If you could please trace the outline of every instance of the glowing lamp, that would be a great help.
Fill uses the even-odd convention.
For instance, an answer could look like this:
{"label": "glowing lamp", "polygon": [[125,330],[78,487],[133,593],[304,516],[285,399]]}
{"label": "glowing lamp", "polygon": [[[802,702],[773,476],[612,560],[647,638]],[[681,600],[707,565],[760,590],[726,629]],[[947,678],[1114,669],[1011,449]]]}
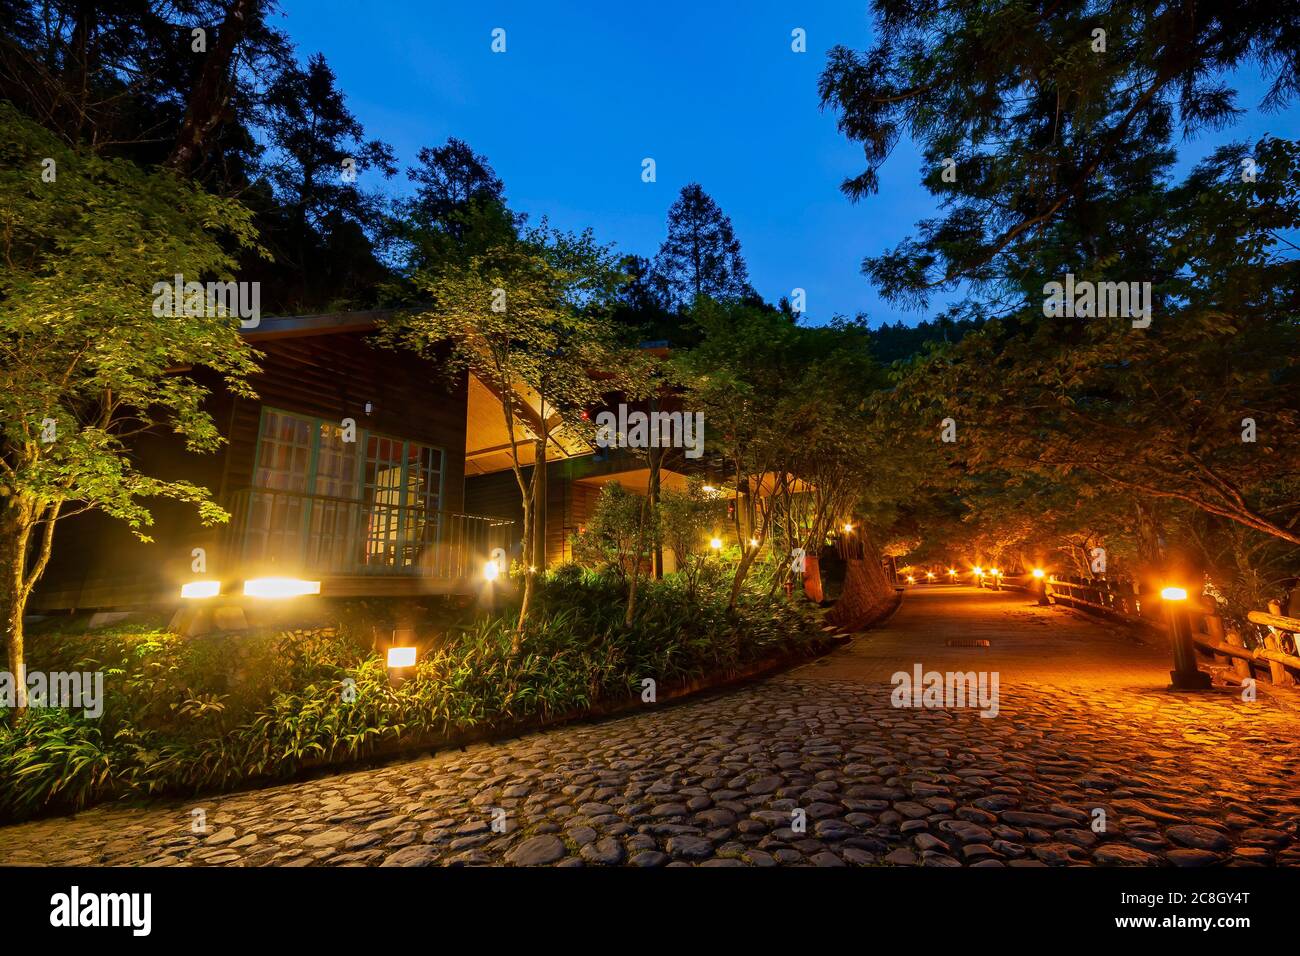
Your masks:
{"label": "glowing lamp", "polygon": [[846,523],[843,529],[845,533],[851,533],[853,530],[853,525],[850,523]]}
{"label": "glowing lamp", "polygon": [[1185,589],[1176,587],[1167,587],[1161,590],[1161,597],[1166,601],[1182,601],[1187,599],[1187,593]]}
{"label": "glowing lamp", "polygon": [[973,572],[977,575],[981,575],[984,573],[981,567],[977,566],[973,568]]}
{"label": "glowing lamp", "polygon": [[1040,579],[1044,577],[1044,571],[1040,568],[1035,568],[1032,572],[1033,577]]}
{"label": "glowing lamp", "polygon": [[717,537],[713,537],[710,542],[710,547],[715,550],[719,550],[722,548],[723,544],[722,540]]}
{"label": "glowing lamp", "polygon": [[927,578],[932,580],[935,578],[935,574],[932,572],[927,572],[926,576]]}
{"label": "glowing lamp", "polygon": [[908,583],[914,584],[915,580],[913,576],[909,575],[907,578]]}
{"label": "glowing lamp", "polygon": [[706,484],[702,486],[702,490],[706,493],[712,494],[717,491],[716,487],[711,485]]}
{"label": "glowing lamp", "polygon": [[759,546],[759,542],[757,538],[750,538],[750,546],[756,548]]}
{"label": "glowing lamp", "polygon": [[490,560],[485,563],[483,572],[485,580],[490,581],[495,581],[499,577],[500,569],[498,562],[494,560]]}
{"label": "glowing lamp", "polygon": [[187,599],[194,599],[214,597],[220,595],[220,582],[213,580],[200,580],[184,583],[181,588],[181,597]]}
{"label": "glowing lamp", "polygon": [[387,667],[393,669],[411,667],[416,664],[417,652],[416,647],[393,647],[388,650],[387,657]]}
{"label": "glowing lamp", "polygon": [[997,568],[990,569],[990,573],[995,576],[999,576],[1002,572]]}
{"label": "glowing lamp", "polygon": [[244,595],[263,598],[287,598],[320,593],[320,582],[292,578],[270,577],[249,580],[244,582]]}

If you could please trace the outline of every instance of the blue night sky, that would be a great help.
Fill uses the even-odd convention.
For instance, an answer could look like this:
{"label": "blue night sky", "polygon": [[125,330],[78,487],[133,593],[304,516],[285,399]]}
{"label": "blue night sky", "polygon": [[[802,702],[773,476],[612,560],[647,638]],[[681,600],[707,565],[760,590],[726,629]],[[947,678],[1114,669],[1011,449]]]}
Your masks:
{"label": "blue night sky", "polygon": [[[854,205],[839,192],[840,181],[862,169],[861,150],[837,132],[834,114],[819,112],[816,85],[828,49],[839,43],[863,50],[872,40],[865,1],[824,0],[816,4],[762,0],[743,4],[660,2],[612,6],[568,2],[422,3],[405,0],[281,0],[285,27],[302,57],[323,52],[368,135],[391,143],[404,170],[421,147],[458,136],[487,157],[503,180],[511,207],[566,229],[593,228],[597,237],[623,251],[652,256],[664,238],[666,210],[685,183],[698,180],[732,219],[756,289],[771,302],[802,286],[812,323],[865,311],[873,322],[920,319],[882,301],[859,272],[862,258],[894,245],[936,207],[919,184],[920,153],[905,140],[884,168],[880,193]],[[1264,87],[1252,70],[1233,78],[1250,113],[1230,129],[1184,145],[1181,168],[1216,144],[1232,139],[1254,139],[1266,131],[1295,134],[1297,111],[1262,116],[1255,108]],[[507,53],[491,53],[491,32],[499,26],[507,31]],[[791,30],[806,29],[808,53],[791,52]],[[642,158],[656,159],[658,182],[641,182]],[[403,171],[380,188],[403,193],[409,188]]]}

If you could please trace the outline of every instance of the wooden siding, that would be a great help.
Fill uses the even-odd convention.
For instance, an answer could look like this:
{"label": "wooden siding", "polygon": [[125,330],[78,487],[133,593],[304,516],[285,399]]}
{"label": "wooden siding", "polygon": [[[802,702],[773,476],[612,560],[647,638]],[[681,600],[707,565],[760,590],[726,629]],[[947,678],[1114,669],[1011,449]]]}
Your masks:
{"label": "wooden siding", "polygon": [[[598,486],[579,483],[574,479],[591,473],[593,465],[590,455],[567,460],[552,462],[548,465],[547,484],[546,560],[549,566],[571,558],[570,539],[590,518],[600,491]],[[521,495],[512,469],[481,476],[469,476],[466,480],[466,509],[469,513],[507,519],[514,522],[516,544],[522,536],[523,525]],[[532,467],[523,468],[524,482],[531,481]]]}
{"label": "wooden siding", "polygon": [[[370,344],[366,332],[345,332],[257,342],[263,372],[250,380],[258,399],[236,399],[224,390],[218,378],[200,369],[192,373],[212,391],[206,406],[229,443],[217,454],[197,455],[187,452],[176,436],[164,433],[140,437],[131,449],[141,471],[170,479],[186,479],[209,489],[223,503],[252,480],[262,406],[339,421],[353,417],[360,428],[440,447],[445,451],[441,510],[464,512],[464,460],[467,387],[463,375],[449,381],[436,366],[409,353],[381,350]],[[156,523],[145,531],[155,543],[140,543],[122,523],[95,512],[66,519],[57,526],[52,561],[33,598],[33,610],[141,605],[176,598],[181,581],[193,579],[191,549],[204,546],[209,556],[208,576],[225,578],[231,570],[218,567],[219,529],[203,529],[192,506],[157,500],[150,503]],[[366,402],[372,403],[371,415],[365,413]]]}

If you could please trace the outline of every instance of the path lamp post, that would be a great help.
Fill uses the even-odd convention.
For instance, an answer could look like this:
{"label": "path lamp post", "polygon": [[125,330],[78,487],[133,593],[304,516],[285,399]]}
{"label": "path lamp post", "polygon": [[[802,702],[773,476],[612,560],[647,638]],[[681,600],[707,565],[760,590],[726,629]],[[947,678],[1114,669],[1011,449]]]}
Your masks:
{"label": "path lamp post", "polygon": [[992,578],[992,590],[1000,590],[1000,583],[1001,571],[997,567],[990,569],[990,574]]}
{"label": "path lamp post", "polygon": [[1047,592],[1047,578],[1045,572],[1040,568],[1034,568],[1032,574],[1035,579],[1038,599],[1038,604],[1045,607],[1049,604]]}
{"label": "path lamp post", "polygon": [[983,580],[984,572],[981,566],[977,566],[973,568],[974,582],[977,587],[983,587]]}
{"label": "path lamp post", "polygon": [[1187,593],[1183,588],[1167,587],[1162,590],[1161,595],[1165,603],[1173,646],[1174,668],[1171,672],[1171,685],[1173,689],[1189,690],[1208,689],[1212,683],[1210,675],[1200,671],[1196,662],[1190,617],[1186,605]]}

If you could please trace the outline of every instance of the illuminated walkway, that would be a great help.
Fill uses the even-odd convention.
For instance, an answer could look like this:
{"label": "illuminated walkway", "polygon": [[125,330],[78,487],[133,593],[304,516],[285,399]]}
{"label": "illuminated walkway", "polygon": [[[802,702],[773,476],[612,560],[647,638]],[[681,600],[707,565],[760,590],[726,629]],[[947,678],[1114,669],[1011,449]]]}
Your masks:
{"label": "illuminated walkway", "polygon": [[[97,809],[78,816],[0,829],[0,858],[6,863],[205,865],[423,865],[500,863],[574,865],[1207,865],[1300,864],[1295,831],[1300,814],[1300,715],[1289,701],[1265,697],[1250,705],[1229,693],[1167,693],[1169,654],[1065,610],[1037,608],[1023,593],[920,587],[889,623],[822,660],[734,693],[614,720],[259,791],[135,809]],[[976,710],[892,707],[892,674],[919,666],[925,671],[971,671],[998,678],[997,716],[985,719]],[[206,811],[207,833],[191,833],[192,809]],[[988,648],[949,644],[987,639]]]}

